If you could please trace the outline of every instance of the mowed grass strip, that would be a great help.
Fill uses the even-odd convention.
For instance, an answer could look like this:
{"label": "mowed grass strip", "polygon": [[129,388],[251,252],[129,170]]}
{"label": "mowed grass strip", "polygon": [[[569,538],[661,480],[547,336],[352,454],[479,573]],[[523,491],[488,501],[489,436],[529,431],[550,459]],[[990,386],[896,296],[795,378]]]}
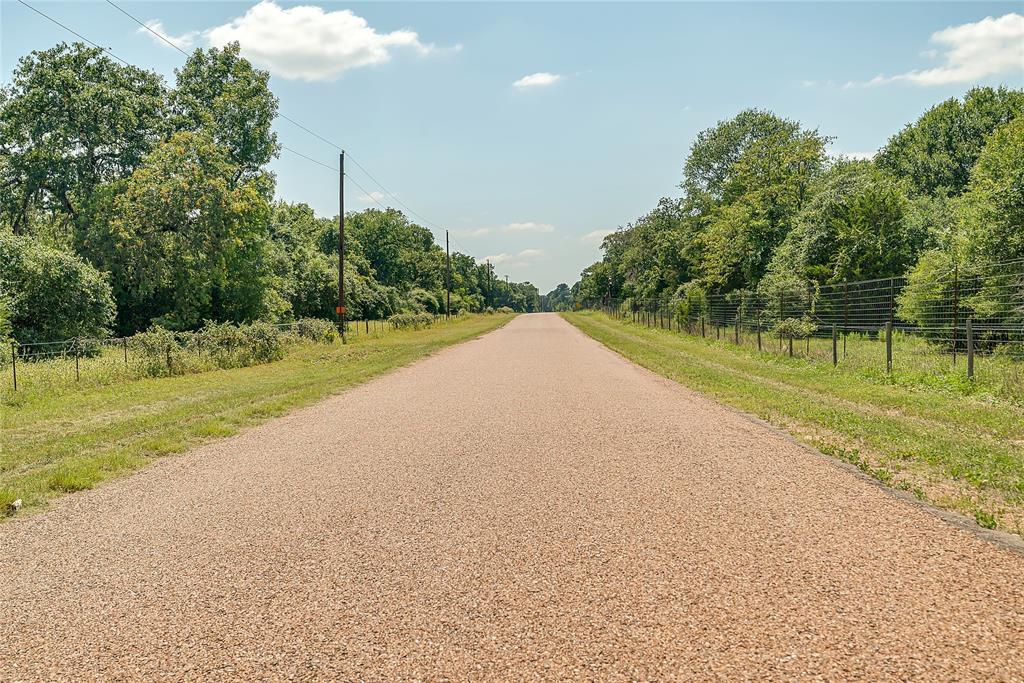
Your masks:
{"label": "mowed grass strip", "polygon": [[635,325],[599,313],[579,312],[563,314],[566,319],[590,336],[642,366],[781,427],[824,452],[852,463],[889,485],[914,492],[920,499],[973,516],[982,526],[1001,529],[1024,536],[1024,411],[1018,404],[982,394],[956,392],[910,381],[918,373],[912,366],[889,377],[859,368],[832,368],[832,364],[795,359],[661,329]]}
{"label": "mowed grass strip", "polygon": [[159,456],[180,452],[212,439],[228,436],[243,428],[313,402],[418,359],[444,347],[471,339],[506,324],[513,315],[475,315],[419,330],[399,331],[380,336],[353,337],[347,346],[305,344],[295,347],[283,360],[257,366],[162,378],[143,379],[51,395],[35,395],[0,405],[0,516],[11,513],[13,500],[22,499],[25,510],[38,507],[55,495],[89,488],[102,481],[134,471]]}

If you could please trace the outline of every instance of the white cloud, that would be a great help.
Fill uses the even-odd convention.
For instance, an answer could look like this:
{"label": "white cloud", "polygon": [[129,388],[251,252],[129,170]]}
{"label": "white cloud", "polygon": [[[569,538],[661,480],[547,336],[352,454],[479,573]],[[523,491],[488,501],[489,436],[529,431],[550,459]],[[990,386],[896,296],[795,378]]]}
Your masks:
{"label": "white cloud", "polygon": [[403,29],[381,34],[364,19],[349,10],[326,11],[319,6],[305,5],[283,8],[271,0],[263,0],[247,10],[245,14],[226,23],[204,31],[203,36],[210,45],[219,47],[236,40],[240,42],[242,54],[256,64],[281,77],[311,81],[335,79],[348,69],[388,62],[395,50],[406,49],[423,56],[438,50],[434,45],[422,43],[415,31]]}
{"label": "white cloud", "polygon": [[462,231],[458,234],[469,237],[477,237],[492,234],[496,232],[509,233],[549,233],[554,231],[554,226],[550,224],[534,222],[514,222],[498,227],[487,227]]}
{"label": "white cloud", "polygon": [[390,197],[388,194],[376,191],[372,191],[367,194],[362,194],[358,196],[358,199],[364,202],[374,202],[372,203],[383,202]]}
{"label": "white cloud", "polygon": [[522,89],[525,88],[549,86],[561,80],[561,75],[544,72],[539,72],[522,77],[513,83],[513,87]]}
{"label": "white cloud", "polygon": [[524,267],[529,265],[529,261],[533,261],[544,257],[545,253],[542,249],[525,249],[515,254],[503,252],[498,254],[490,255],[484,258],[485,261],[490,261],[492,265],[504,264],[507,267]]}
{"label": "white cloud", "polygon": [[150,37],[161,46],[170,47],[159,37],[161,36],[180,49],[187,50],[194,46],[197,38],[201,35],[202,31],[189,31],[179,36],[170,35],[164,28],[161,21],[156,20],[145,21],[146,28],[141,27],[135,32],[144,34]]}
{"label": "white cloud", "polygon": [[609,230],[594,230],[581,237],[581,241],[587,243],[600,244],[606,236],[611,234],[615,231]]}
{"label": "white cloud", "polygon": [[1016,13],[1010,13],[997,18],[987,17],[979,21],[946,28],[932,34],[930,41],[942,48],[933,55],[944,57],[944,64],[930,69],[914,70],[891,76],[879,75],[868,81],[847,83],[845,87],[872,86],[896,82],[908,82],[924,86],[974,82],[987,77],[1005,73],[1021,74],[1024,69],[1024,16]]}
{"label": "white cloud", "polygon": [[531,222],[514,222],[501,227],[502,232],[528,232],[549,233],[554,230],[554,226],[550,224]]}

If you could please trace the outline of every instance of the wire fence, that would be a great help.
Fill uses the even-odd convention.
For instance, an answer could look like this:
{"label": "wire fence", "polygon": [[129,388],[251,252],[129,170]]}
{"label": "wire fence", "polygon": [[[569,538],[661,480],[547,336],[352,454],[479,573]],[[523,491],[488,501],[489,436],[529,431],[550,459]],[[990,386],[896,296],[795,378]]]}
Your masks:
{"label": "wire fence", "polygon": [[586,302],[586,306],[632,322],[722,340],[788,355],[828,360],[837,365],[850,359],[852,352],[873,357],[887,373],[906,355],[935,357],[955,367],[962,363],[965,377],[974,378],[979,360],[1011,373],[1011,379],[1019,383],[1024,352],[1024,259],[942,271],[930,277],[900,277],[822,284],[794,279],[754,291],[745,290],[705,293],[695,288],[683,289],[677,296],[646,299],[609,299]]}
{"label": "wire fence", "polygon": [[[259,341],[229,334],[214,339],[197,332],[165,332],[156,338],[146,333],[123,337],[96,338],[78,337],[57,341],[23,343],[12,342],[5,348],[0,348],[0,367],[8,378],[1,393],[24,391],[27,385],[43,390],[85,381],[95,384],[103,384],[142,377],[167,376],[254,365],[273,360],[284,352],[274,350],[292,340],[318,340],[319,336],[308,319],[297,322],[267,325],[283,334],[283,338],[261,349]],[[346,320],[345,329],[348,339],[382,336],[399,328],[393,321],[386,319]],[[433,324],[446,319],[444,315],[433,314]],[[330,321],[315,321],[329,327],[335,324]]]}

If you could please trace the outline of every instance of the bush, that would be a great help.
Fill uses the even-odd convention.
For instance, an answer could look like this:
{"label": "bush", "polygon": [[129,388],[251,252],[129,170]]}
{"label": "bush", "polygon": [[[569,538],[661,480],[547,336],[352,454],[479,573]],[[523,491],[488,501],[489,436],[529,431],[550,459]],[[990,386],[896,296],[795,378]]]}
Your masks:
{"label": "bush", "polygon": [[771,332],[778,338],[803,339],[812,336],[817,329],[817,325],[812,322],[807,318],[787,318],[776,323]]}
{"label": "bush", "polygon": [[434,320],[433,314],[428,313],[399,313],[388,318],[388,322],[396,329],[420,329],[428,326],[432,324]]}
{"label": "bush", "polygon": [[507,306],[502,306],[497,309],[498,314],[499,313],[506,314],[511,314],[515,312],[513,309]]}
{"label": "bush", "polygon": [[64,340],[74,337],[107,337],[116,312],[111,286],[107,276],[76,255],[46,246],[30,238],[0,233],[0,264],[4,264],[0,276],[0,292],[9,305],[9,322],[15,339],[21,343]]}
{"label": "bush", "polygon": [[200,330],[192,332],[175,332],[158,325],[129,338],[128,345],[140,359],[142,373],[151,376],[194,372],[215,368],[227,368],[242,367],[275,361],[284,357],[288,335],[269,323],[260,322],[244,325],[237,325],[230,323],[214,323],[208,321]]}
{"label": "bush", "polygon": [[317,343],[328,344],[335,342],[338,338],[337,326],[330,321],[319,318],[301,318],[296,323],[293,330],[297,336]]}

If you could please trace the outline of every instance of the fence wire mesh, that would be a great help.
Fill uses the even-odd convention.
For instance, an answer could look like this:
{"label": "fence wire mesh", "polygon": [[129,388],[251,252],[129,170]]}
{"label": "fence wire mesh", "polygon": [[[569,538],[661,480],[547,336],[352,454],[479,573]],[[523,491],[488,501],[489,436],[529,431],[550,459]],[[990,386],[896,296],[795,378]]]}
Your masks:
{"label": "fence wire mesh", "polygon": [[850,360],[853,354],[866,354],[890,371],[893,363],[910,354],[953,365],[963,362],[966,375],[974,377],[976,361],[984,359],[990,368],[1011,372],[1019,379],[1024,358],[1024,259],[956,269],[929,277],[899,277],[825,284],[794,280],[753,291],[707,292],[685,288],[673,297],[612,299],[585,302],[587,306],[639,323],[784,353],[839,362]]}

